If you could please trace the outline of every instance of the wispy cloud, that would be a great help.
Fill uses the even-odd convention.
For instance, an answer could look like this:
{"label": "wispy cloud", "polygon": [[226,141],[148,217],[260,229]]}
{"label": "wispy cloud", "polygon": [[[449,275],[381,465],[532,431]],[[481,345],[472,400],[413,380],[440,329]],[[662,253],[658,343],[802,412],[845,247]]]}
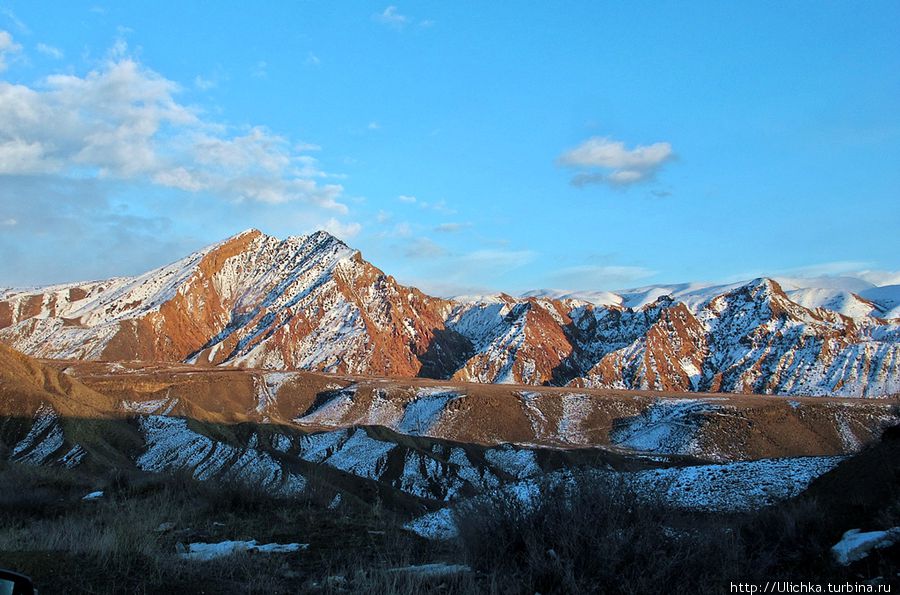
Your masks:
{"label": "wispy cloud", "polygon": [[399,201],[408,204],[415,205],[422,210],[431,210],[446,215],[452,215],[457,214],[455,210],[449,207],[444,199],[432,201],[423,200],[413,195],[401,195],[397,197]]}
{"label": "wispy cloud", "polygon": [[396,5],[389,5],[382,12],[374,14],[372,18],[383,24],[396,28],[401,28],[407,25],[410,21],[410,18],[400,13]]}
{"label": "wispy cloud", "polygon": [[580,170],[572,179],[572,184],[578,186],[599,183],[622,187],[645,181],[652,178],[663,165],[674,157],[672,146],[666,142],[660,142],[645,146],[637,146],[629,150],[623,142],[606,137],[592,137],[574,148],[562,154],[557,160],[559,165]]}
{"label": "wispy cloud", "polygon": [[261,60],[256,63],[251,71],[251,76],[255,78],[262,79],[268,78],[268,64],[265,60]]}
{"label": "wispy cloud", "polygon": [[54,59],[58,60],[64,58],[64,53],[60,49],[50,45],[42,43],[38,43],[36,47],[39,53]]}
{"label": "wispy cloud", "polygon": [[462,258],[463,261],[483,267],[488,267],[492,268],[501,267],[505,269],[520,267],[533,262],[537,255],[536,253],[530,250],[511,250],[489,249],[482,249],[465,254]]}
{"label": "wispy cloud", "polygon": [[317,55],[312,52],[308,52],[305,60],[304,61],[304,65],[312,67],[317,67],[321,65],[321,59]]}
{"label": "wispy cloud", "polygon": [[406,244],[404,250],[404,255],[408,258],[436,258],[446,255],[447,251],[442,247],[430,239],[424,238],[416,238]]}
{"label": "wispy cloud", "polygon": [[209,78],[199,75],[194,78],[194,87],[200,90],[204,91],[209,90],[217,86],[217,82],[214,78]]}
{"label": "wispy cloud", "polygon": [[361,224],[355,222],[347,223],[343,223],[334,218],[331,218],[321,227],[326,231],[343,240],[346,240],[358,235],[362,228]]}
{"label": "wispy cloud", "polygon": [[15,42],[11,34],[4,30],[0,30],[0,72],[6,71],[7,65],[7,58],[12,55],[17,54],[21,51],[22,47],[21,45]]}
{"label": "wispy cloud", "polygon": [[451,223],[444,223],[437,225],[434,229],[435,232],[440,233],[456,233],[461,231],[469,227],[471,227],[471,223],[449,222]]}
{"label": "wispy cloud", "polygon": [[637,266],[605,265],[581,265],[561,269],[549,277],[552,284],[560,288],[578,290],[601,289],[609,290],[622,288],[642,279],[646,279],[655,275],[656,271]]}
{"label": "wispy cloud", "polygon": [[8,21],[12,23],[14,27],[20,33],[24,35],[30,35],[32,30],[21,20],[17,16],[12,10],[6,7],[0,8],[0,14],[4,15]]}
{"label": "wispy cloud", "polygon": [[403,29],[409,25],[415,25],[420,28],[428,28],[434,26],[435,21],[428,19],[418,19],[400,13],[397,5],[389,5],[382,11],[373,15],[373,20],[382,24],[398,30]]}

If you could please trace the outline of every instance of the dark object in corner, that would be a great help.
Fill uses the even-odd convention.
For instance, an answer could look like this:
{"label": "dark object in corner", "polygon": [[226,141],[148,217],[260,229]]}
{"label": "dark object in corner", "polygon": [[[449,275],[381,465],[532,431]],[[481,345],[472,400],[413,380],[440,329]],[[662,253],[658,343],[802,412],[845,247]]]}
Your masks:
{"label": "dark object in corner", "polygon": [[0,569],[0,595],[36,595],[36,591],[30,578],[14,572]]}

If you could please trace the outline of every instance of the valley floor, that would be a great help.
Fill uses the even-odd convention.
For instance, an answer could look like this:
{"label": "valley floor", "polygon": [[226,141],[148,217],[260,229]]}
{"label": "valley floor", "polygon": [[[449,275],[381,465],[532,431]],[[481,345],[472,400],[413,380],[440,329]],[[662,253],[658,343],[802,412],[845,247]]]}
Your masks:
{"label": "valley floor", "polygon": [[[33,575],[42,592],[326,592],[643,593],[666,585],[669,592],[728,592],[731,582],[781,580],[896,582],[898,546],[880,550],[848,568],[834,563],[828,549],[849,529],[889,529],[900,524],[900,437],[897,399],[844,399],[681,394],[454,383],[162,364],[42,361],[0,351],[0,565]],[[213,561],[196,560],[205,547],[241,550]]]}

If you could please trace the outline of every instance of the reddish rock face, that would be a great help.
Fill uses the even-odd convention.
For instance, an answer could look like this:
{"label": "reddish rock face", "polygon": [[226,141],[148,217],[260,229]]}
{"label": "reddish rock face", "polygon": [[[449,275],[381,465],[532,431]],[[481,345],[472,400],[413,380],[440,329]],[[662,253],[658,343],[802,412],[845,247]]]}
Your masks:
{"label": "reddish rock face", "polygon": [[162,361],[284,369],[301,369],[395,377],[422,376],[488,383],[550,384],[605,388],[865,396],[900,393],[900,323],[867,316],[853,318],[822,308],[808,309],[792,301],[776,282],[762,278],[698,302],[680,302],[667,295],[636,309],[571,300],[500,296],[471,303],[436,298],[401,284],[364,260],[360,254],[325,232],[279,240],[253,229],[139,277],[53,287],[43,291],[0,293],[0,339],[29,355],[58,358]]}

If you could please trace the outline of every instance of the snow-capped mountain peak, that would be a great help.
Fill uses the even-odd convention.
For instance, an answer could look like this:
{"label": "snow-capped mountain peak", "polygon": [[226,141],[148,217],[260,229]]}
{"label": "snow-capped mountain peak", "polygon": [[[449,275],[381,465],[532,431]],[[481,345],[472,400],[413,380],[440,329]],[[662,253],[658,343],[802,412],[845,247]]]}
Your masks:
{"label": "snow-capped mountain peak", "polygon": [[648,389],[872,396],[900,393],[900,322],[896,318],[900,294],[896,288],[861,287],[845,280],[828,287],[805,287],[797,280],[764,278],[724,285],[693,283],[647,287],[618,292],[561,292],[543,289],[518,298],[506,294],[449,300],[433,297],[401,284],[364,260],[360,253],[325,231],[279,239],[252,228],[143,275],[27,290],[7,290],[0,298],[0,339],[33,356],[64,358],[173,361],[395,376],[425,376],[466,381]]}

